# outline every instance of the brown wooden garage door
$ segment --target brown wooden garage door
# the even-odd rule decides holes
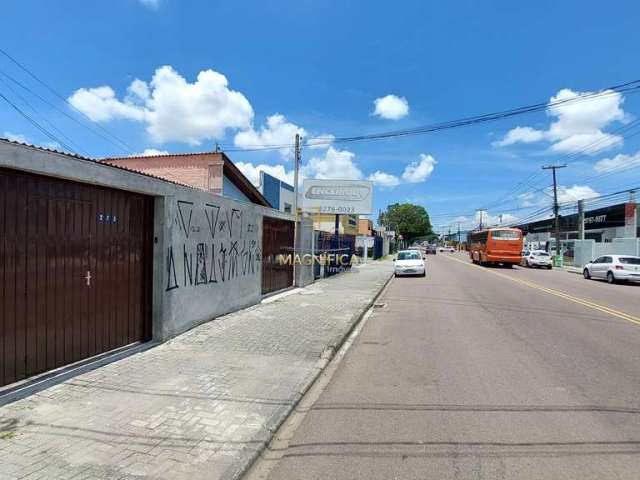
[[[0,169],[0,385],[6,385],[36,374],[136,342],[150,338],[152,220],[152,199],[137,194]]]
[[[292,286],[293,282],[293,266],[290,264],[284,264],[275,259],[280,254],[288,255],[293,253],[294,235],[294,222],[267,217],[263,217],[263,236],[262,279],[262,293],[265,294],[278,290]]]

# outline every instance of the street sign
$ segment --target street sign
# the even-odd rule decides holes
[[[373,182],[356,180],[331,180],[305,179],[303,183],[303,210],[329,214],[371,214],[373,210],[372,200],[373,194]]]

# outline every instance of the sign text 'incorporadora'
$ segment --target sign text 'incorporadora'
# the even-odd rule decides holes
[[[305,211],[333,214],[368,214],[372,213],[372,206],[373,186],[372,182],[355,180],[333,180],[305,179],[303,185],[303,207]]]

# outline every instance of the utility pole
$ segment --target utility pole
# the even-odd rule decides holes
[[[296,132],[295,138],[294,185],[294,199],[293,203],[294,215],[294,235],[293,256],[294,260],[297,253],[298,241],[298,236],[300,233],[300,229],[298,225],[298,203],[299,189],[298,185],[299,181],[299,169],[301,160],[300,139],[300,135]],[[293,271],[294,287],[297,283],[296,276],[297,272],[296,261],[293,262]]]
[[[294,212],[296,223],[298,218],[298,193],[299,195],[298,181],[301,152],[300,149],[300,135],[296,133],[295,138],[295,153],[294,176]]]
[[[479,224],[479,228],[481,231],[483,224],[483,210],[479,209],[481,210],[476,210],[480,213]]]
[[[557,187],[556,170],[562,168],[566,168],[566,164],[562,165],[551,165],[542,167],[543,170],[552,170],[553,181],[554,201],[555,230],[556,246],[556,257],[560,256],[560,235],[559,212],[559,207],[557,197]]]
[[[460,249],[460,222],[457,222],[457,233],[458,244],[457,246],[459,251]]]

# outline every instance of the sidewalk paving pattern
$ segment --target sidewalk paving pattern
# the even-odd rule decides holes
[[[237,478],[270,438],[271,433],[285,417],[318,373],[320,356],[327,347],[338,345],[384,285],[392,272],[392,262],[384,261],[361,266],[356,273],[344,274],[318,282],[294,294],[221,317],[198,327],[164,344],[71,379],[27,398],[0,408],[0,479],[124,479],[147,478],[170,479]]]

